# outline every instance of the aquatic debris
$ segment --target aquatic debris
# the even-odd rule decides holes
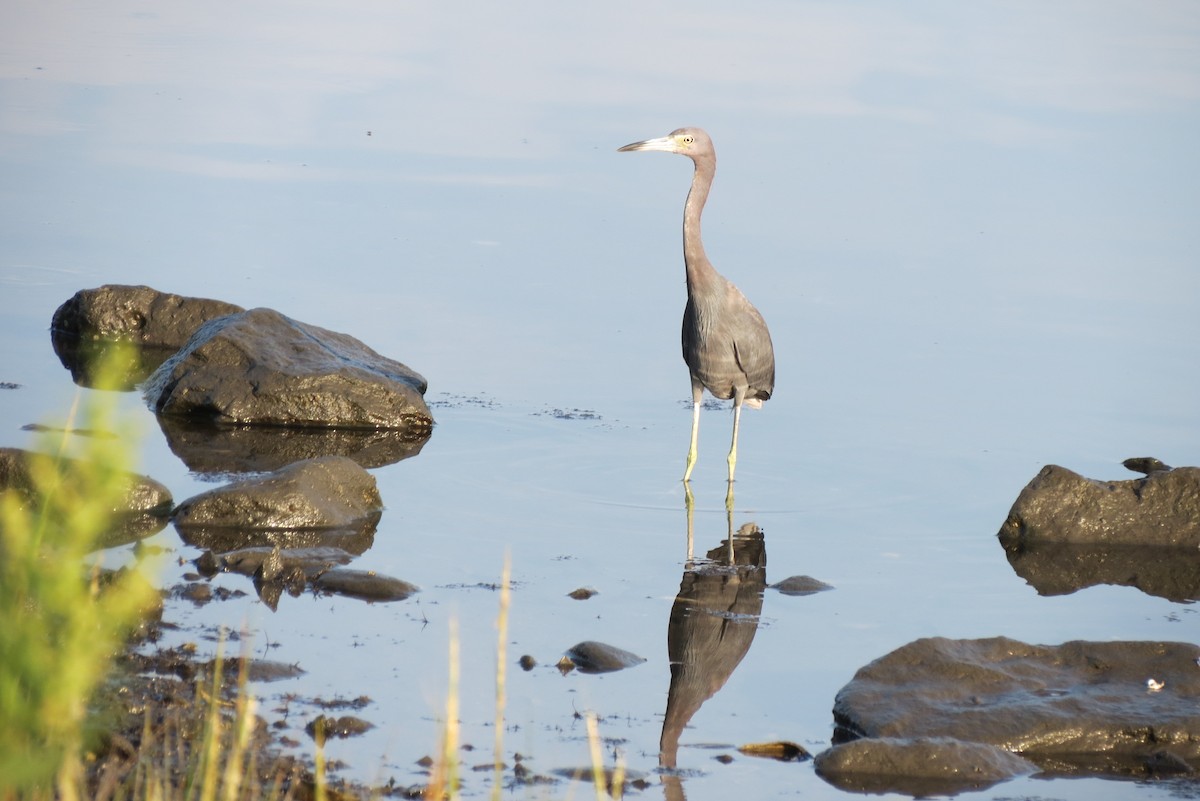
[[[768,758],[784,761],[804,761],[812,758],[811,754],[804,748],[798,744],[786,741],[773,741],[775,742],[754,743],[746,744],[738,747],[738,751],[748,756]]]
[[[599,593],[591,587],[580,587],[567,594],[567,596],[576,600],[586,600]]]
[[[1149,692],[1159,692],[1166,686],[1165,682],[1159,681],[1153,678],[1149,678],[1146,683]]]

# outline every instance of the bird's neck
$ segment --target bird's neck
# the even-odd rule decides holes
[[[707,283],[717,274],[706,256],[701,236],[701,216],[708,197],[715,171],[715,160],[696,160],[692,185],[685,204],[683,228],[683,240],[684,254],[689,286]]]

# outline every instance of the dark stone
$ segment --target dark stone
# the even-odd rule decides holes
[[[160,414],[233,425],[334,428],[400,429],[425,433],[433,423],[423,398],[427,385],[424,378],[401,363],[382,356],[352,337],[295,321],[271,309],[254,309],[214,320],[202,326],[183,348],[161,365],[147,381],[144,390],[149,405]]]
[[[83,386],[94,386],[97,377],[93,371],[97,357],[111,350],[113,342],[127,343],[135,347],[125,353],[120,370],[125,376],[121,388],[129,389],[145,378],[163,361],[185,344],[190,336],[205,322],[229,314],[244,311],[241,307],[218,300],[185,297],[161,292],[145,286],[106,285],[95,289],[81,290],[55,310],[51,324],[52,344],[63,365],[70,370],[75,381]]]
[[[625,650],[596,641],[585,641],[577,644],[565,652],[566,656],[580,672],[594,674],[612,672],[638,665],[646,661],[644,658]]]
[[[785,595],[798,596],[808,595],[833,589],[833,586],[808,576],[793,576],[771,585],[769,587]]]
[[[1006,549],[1050,542],[1101,545],[1139,545],[1200,547],[1200,467],[1184,467],[1152,472],[1141,478],[1118,481],[1089,480],[1063,467],[1048,465],[1020,493],[998,535]]]
[[[193,497],[180,504],[173,514],[174,523],[182,530],[191,527],[216,528],[294,530],[352,527],[382,511],[382,502],[373,477],[353,461],[344,457],[331,456],[303,461],[266,475],[233,483]]]
[[[1131,457],[1123,461],[1122,465],[1133,472],[1137,472],[1148,475],[1154,472],[1168,471],[1174,468],[1153,457]]]
[[[845,791],[876,794],[901,793],[917,798],[950,795],[973,790],[979,790],[1008,779],[1038,772],[1037,765],[995,745],[944,738],[894,739],[859,739],[835,746],[817,755],[813,763],[817,773],[829,783]]]
[[[930,638],[914,641],[863,667],[838,694],[834,705],[835,743],[861,738],[952,738],[963,742],[990,744],[1022,756],[1053,772],[1094,772],[1145,775],[1147,759],[1164,749],[1189,764],[1200,757],[1200,669],[1200,645],[1166,642],[1070,642],[1057,646],[1030,645],[1006,638],[971,640]],[[1148,689],[1149,679],[1165,685],[1158,692]]]

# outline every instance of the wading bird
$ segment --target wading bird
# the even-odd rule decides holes
[[[682,327],[682,352],[691,376],[693,414],[690,444],[683,481],[687,486],[696,461],[700,407],[704,388],[718,399],[733,399],[733,433],[728,459],[729,493],[726,504],[731,504],[741,409],[744,404],[757,408],[771,396],[774,386],[775,368],[772,342],[764,318],[737,287],[717,272],[706,255],[701,238],[701,215],[710,191],[716,165],[715,150],[707,133],[699,128],[680,128],[663,137],[629,144],[619,148],[618,152],[655,151],[684,155],[692,160],[696,169],[684,208],[683,241],[687,294]]]

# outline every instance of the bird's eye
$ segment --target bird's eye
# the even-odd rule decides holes
[[[691,135],[685,135],[682,139],[683,143],[689,145],[693,143],[694,139]]]

